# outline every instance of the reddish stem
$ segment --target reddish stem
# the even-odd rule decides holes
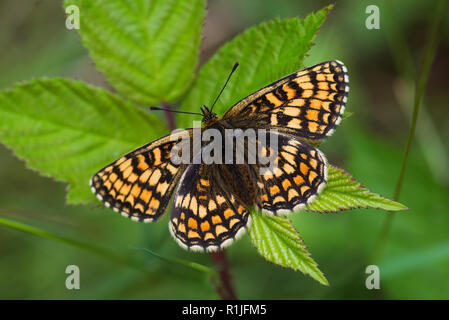
[[[210,253],[211,258],[213,263],[217,269],[218,273],[219,273],[220,283],[214,283],[216,288],[217,292],[223,300],[237,300],[237,295],[236,297],[235,291],[232,284],[230,272],[230,266],[229,262],[227,258],[226,251],[222,250],[221,251],[215,252]]]
[[[174,117],[173,112],[172,112],[165,110],[164,109],[164,113],[167,121],[167,124],[170,130],[172,131],[176,129],[176,126]],[[171,107],[168,103],[164,102],[161,103],[161,104],[164,108],[169,109],[171,109]]]

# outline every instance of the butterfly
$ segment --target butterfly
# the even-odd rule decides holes
[[[205,106],[201,108],[203,119],[201,130],[232,128],[246,129],[250,128],[271,130],[275,133],[277,140],[276,166],[261,173],[261,164],[247,162],[235,164],[176,163],[172,161],[173,151],[183,141],[192,141],[194,128],[186,129],[177,133],[183,139],[173,139],[172,133],[136,149],[103,168],[92,177],[90,184],[92,192],[108,207],[135,221],[149,222],[158,220],[164,213],[173,196],[169,230],[182,248],[198,251],[217,251],[229,245],[249,228],[251,222],[250,209],[254,208],[266,215],[283,215],[305,208],[323,189],[327,181],[327,161],[325,155],[315,147],[334,131],[341,121],[347,99],[349,88],[347,69],[342,62],[336,60],[321,63],[286,76],[268,85],[239,101],[220,117]],[[207,147],[203,142],[201,149]]]

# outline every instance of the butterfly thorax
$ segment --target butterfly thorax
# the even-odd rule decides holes
[[[218,122],[218,118],[217,114],[213,113],[205,106],[204,105],[201,109],[203,116],[202,123],[203,121],[203,126],[207,128],[209,127],[213,127],[214,124]]]
[[[236,127],[231,121],[230,119],[223,119],[223,117],[218,117],[217,114],[213,113],[205,106],[204,105],[201,109],[203,114],[202,124],[202,128],[205,129],[209,129],[214,128],[219,130],[222,131],[226,129],[235,129]]]

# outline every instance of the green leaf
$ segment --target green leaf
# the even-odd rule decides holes
[[[377,194],[371,192],[367,189],[361,186],[359,182],[355,181],[351,175],[343,170],[329,165],[328,170],[328,181],[326,186],[320,195],[311,203],[307,206],[306,210],[318,212],[338,212],[336,211],[358,208],[375,208],[393,211],[406,210],[407,207],[397,202],[384,198]]]
[[[342,119],[344,120],[350,118],[353,114],[353,112],[347,112],[347,111],[342,115]]]
[[[329,285],[327,280],[317,266],[317,263],[312,259],[303,242],[291,222],[287,218],[275,216],[270,217],[253,212],[251,213],[252,223],[249,233],[252,242],[260,254],[266,259],[271,262],[281,266],[305,273],[324,285]]]
[[[214,112],[221,114],[241,99],[268,84],[300,69],[307,52],[311,47],[316,34],[333,5],[330,5],[315,13],[310,14],[303,19],[293,18],[271,20],[249,29],[224,45],[202,68],[194,85],[183,102],[181,109],[185,111],[197,111],[204,104],[210,107],[224,83],[235,62],[240,62],[240,65],[214,108]],[[192,120],[196,118],[183,115],[177,119],[181,127],[192,126]]]
[[[64,6],[75,5],[80,8],[80,33],[83,43],[88,49],[97,67],[106,77],[112,86],[121,94],[139,104],[146,105],[158,104],[162,101],[171,102],[178,100],[190,86],[193,79],[198,60],[203,19],[205,15],[205,0],[124,0],[120,1],[100,0],[95,1],[87,0],[66,0]]]
[[[38,171],[42,174],[69,183],[68,203],[90,202],[95,199],[89,188],[89,180],[94,173],[123,154],[160,136],[165,132],[166,128],[156,116],[133,106],[119,97],[104,90],[87,85],[81,82],[65,79],[57,78],[53,79],[40,79],[17,85],[12,89],[0,91],[0,142],[11,148],[18,157],[24,160],[29,167]]]

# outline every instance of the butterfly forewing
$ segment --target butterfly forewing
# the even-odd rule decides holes
[[[269,85],[241,100],[223,115],[223,119],[229,119],[237,127],[270,128],[275,128],[280,131],[292,134],[304,140],[316,143],[321,141],[331,134],[339,123],[344,112],[349,86],[346,66],[338,61],[328,61],[289,75]]]
[[[105,205],[136,221],[150,222],[157,219],[164,213],[177,182],[185,168],[183,164],[174,164],[170,159],[172,151],[179,141],[168,135],[139,148],[125,155],[96,173],[91,180],[90,184],[92,190]],[[191,130],[186,130],[182,133],[189,139]]]

